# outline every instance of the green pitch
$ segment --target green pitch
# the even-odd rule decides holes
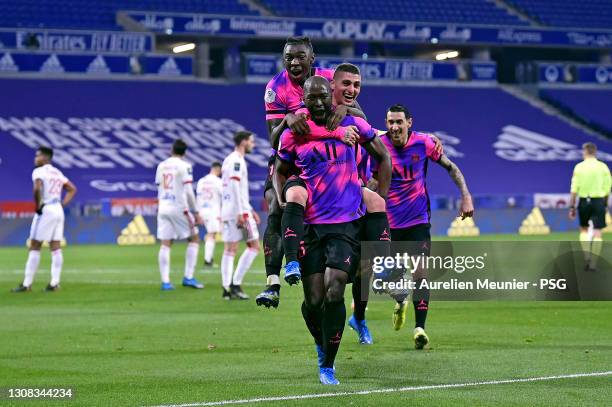
[[[612,302],[432,302],[426,329],[433,343],[428,351],[414,351],[411,338],[413,314],[410,306],[406,327],[398,333],[391,329],[392,302],[371,301],[367,317],[376,344],[370,347],[358,346],[355,333],[347,328],[336,364],[341,387],[324,387],[318,383],[315,349],[300,314],[301,287],[282,287],[280,309],[269,310],[256,307],[254,300],[223,302],[218,268],[203,272],[200,266],[196,276],[206,283],[204,291],[180,288],[185,245],[176,245],[172,253],[172,278],[178,290],[160,293],[157,266],[157,247],[67,246],[61,292],[44,294],[41,290],[48,282],[50,256],[45,251],[32,293],[12,294],[8,292],[22,280],[26,248],[0,248],[0,384],[6,397],[6,387],[73,388],[75,393],[73,401],[12,401],[0,398],[0,405],[30,406],[43,404],[74,406],[148,406],[340,392],[369,391],[378,389],[487,381],[612,371]],[[604,376],[381,393],[259,403],[278,406],[381,405],[441,406],[473,405],[555,406],[566,405],[595,406],[612,405],[612,375]],[[259,256],[245,282],[245,290],[254,298],[264,284],[263,257]],[[576,234],[555,234],[555,239],[574,239]]]

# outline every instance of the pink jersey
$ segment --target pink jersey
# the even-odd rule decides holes
[[[303,90],[302,86],[291,81],[286,70],[283,70],[268,82],[265,93],[265,98],[266,120],[277,119],[283,119],[287,113],[294,113],[302,106]],[[331,81],[333,78],[334,70],[330,69],[314,67],[314,75],[322,76]]]

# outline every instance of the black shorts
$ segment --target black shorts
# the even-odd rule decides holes
[[[305,225],[303,248],[300,252],[299,258],[302,274],[307,275],[321,273],[325,272],[326,267],[338,269],[348,273],[351,280],[354,278],[360,259],[360,244],[359,239],[361,224],[360,219],[350,222],[335,224]]]
[[[606,204],[605,198],[580,198],[578,206],[578,211],[580,226],[584,228],[589,226],[589,220],[592,220],[594,229],[602,229],[606,227],[605,217],[606,215]]]
[[[302,179],[295,175],[291,175],[287,180],[283,188],[282,194],[283,198],[285,198],[287,190],[292,187],[295,186],[299,186],[305,189],[307,189],[305,182]]]
[[[427,224],[421,224],[405,228],[391,229],[391,242],[422,242],[427,244],[419,248],[424,250],[424,254],[428,256],[430,254],[431,246],[430,244],[431,240],[431,236],[430,232],[431,226],[428,222]]]
[[[276,157],[277,156],[273,155],[269,158],[268,163],[268,174],[265,182],[264,189],[264,194],[268,189],[272,189],[273,188],[272,177],[273,174],[275,169],[275,163]]]

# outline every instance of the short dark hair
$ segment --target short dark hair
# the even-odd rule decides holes
[[[586,150],[587,153],[591,155],[595,155],[597,151],[597,148],[595,144],[591,142],[587,142],[582,145],[582,147],[585,151]]]
[[[391,106],[387,109],[387,112],[402,112],[406,115],[405,116],[407,119],[412,117],[412,116],[408,109],[403,105],[398,103]]]
[[[345,72],[357,75],[361,75],[359,67],[353,64],[349,63],[342,63],[335,68],[334,77],[335,78],[337,74],[341,72]]]
[[[49,147],[44,146],[40,146],[37,151],[39,151],[39,152],[47,157],[49,158],[47,159],[52,159],[53,155],[53,149]]]
[[[182,139],[179,139],[175,140],[172,146],[172,153],[176,155],[181,155],[179,156],[185,155],[185,153],[187,149],[187,145]]]
[[[312,52],[313,50],[312,42],[308,36],[291,36],[293,37],[288,37],[286,41],[285,46],[290,45],[306,45]]]
[[[236,132],[233,138],[236,147],[240,145],[242,141],[247,140],[253,133],[250,132],[245,130],[240,131]]]
[[[211,168],[213,168],[217,167],[221,168],[222,166],[221,162],[217,161],[216,161],[211,164]]]

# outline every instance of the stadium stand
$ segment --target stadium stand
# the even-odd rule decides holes
[[[118,10],[163,11],[194,13],[238,14],[243,15],[258,15],[258,12],[249,9],[249,7],[234,0],[154,0],[150,1],[138,0],[86,0],[82,1],[68,0],[0,0],[0,27],[59,28],[109,30],[118,30],[122,29],[115,22],[115,15]]]
[[[612,3],[608,0],[507,0],[518,9],[531,16],[545,26],[565,27],[598,28],[610,29],[612,26]]]
[[[426,0],[416,0],[408,2],[400,0],[356,0],[349,3],[341,0],[311,0],[296,7],[294,3],[281,0],[262,0],[261,2],[278,15],[296,17],[339,18],[364,18],[380,20],[449,23],[493,24],[506,25],[528,25],[528,23],[498,7],[492,1],[482,0],[439,0],[434,2]]]
[[[563,109],[568,110],[575,115],[582,118],[587,123],[597,128],[602,128],[612,133],[612,118],[610,115],[610,104],[612,100],[612,90],[574,89],[544,89],[539,92],[541,97],[552,102]]]

